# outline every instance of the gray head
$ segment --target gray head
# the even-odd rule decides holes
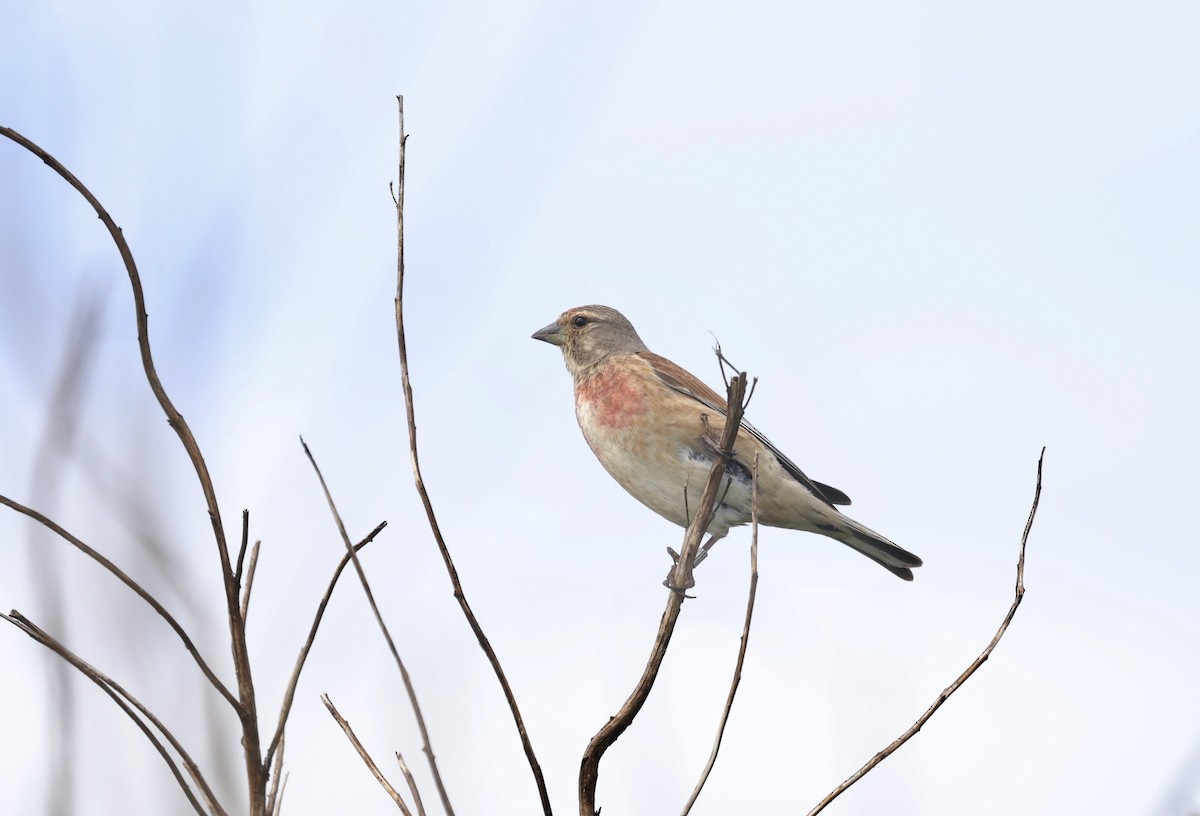
[[[590,305],[570,309],[562,313],[556,321],[534,333],[531,337],[561,347],[567,367],[573,376],[578,376],[587,369],[614,354],[636,353],[647,349],[630,322],[619,312],[606,306]]]

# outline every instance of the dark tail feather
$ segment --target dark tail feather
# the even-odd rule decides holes
[[[882,536],[848,517],[843,516],[838,519],[837,529],[826,534],[849,546],[882,566],[893,574],[907,581],[913,581],[912,568],[921,567],[923,562],[918,556],[901,548]]]

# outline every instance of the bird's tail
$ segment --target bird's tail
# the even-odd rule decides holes
[[[897,576],[907,581],[913,581],[912,568],[921,567],[923,562],[919,557],[903,549],[881,535],[848,517],[844,516],[837,517],[835,530],[821,530],[827,535],[845,544],[879,564]]]

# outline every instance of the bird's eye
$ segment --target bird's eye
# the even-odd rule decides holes
[[[587,317],[582,315],[578,315],[572,321],[575,327],[582,327],[586,325],[589,321]]]

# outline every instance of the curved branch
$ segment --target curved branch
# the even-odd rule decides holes
[[[77,656],[58,641],[17,611],[13,609],[10,615],[0,614],[0,618],[8,621],[36,641],[57,654],[103,690],[135,723],[163,758],[187,798],[197,812],[204,816],[204,812],[166,748],[146,723],[134,711],[135,707],[161,733],[179,754],[190,776],[200,789],[213,814],[217,816],[227,816],[227,812],[222,807],[194,761],[170,731],[142,703],[119,684]]]
[[[806,816],[816,816],[830,803],[897,750],[920,730],[949,697],[957,691],[990,656],[1007,630],[1024,596],[1024,567],[1027,541],[1039,504],[1042,482],[1042,471],[1045,448],[1043,446],[1037,465],[1037,476],[1034,496],[1020,543],[1014,599],[1006,615],[992,639],[979,656],[967,667],[965,671],[940,693],[935,701],[913,725],[823,799]]]
[[[240,612],[238,587],[235,579],[214,486],[204,458],[188,424],[168,396],[158,376],[151,353],[143,288],[134,258],[121,230],[98,200],[76,176],[44,149],[14,130],[0,125],[0,133],[36,155],[86,199],[110,233],[128,273],[134,300],[139,349],[146,378],[170,425],[176,432],[192,464],[204,495],[218,550],[225,593],[232,648],[238,687],[238,704],[236,708],[242,727],[251,816],[262,816],[265,805],[265,769],[262,764],[255,698],[244,626]]]
[[[181,625],[162,605],[158,600],[107,558],[87,545],[48,517],[5,496],[0,495],[0,503],[28,517],[41,524],[94,560],[122,582],[156,611],[176,633],[204,675],[214,687],[236,710],[238,705],[238,701],[207,664],[197,648]]]

